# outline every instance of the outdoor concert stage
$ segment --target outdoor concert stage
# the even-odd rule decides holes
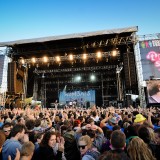
[[[138,29],[137,27],[129,27],[131,28],[126,28],[101,31],[66,35],[32,39],[20,40],[11,42],[1,43],[0,46],[8,46],[8,51],[7,55],[12,58],[12,62],[8,66],[8,95],[19,95],[19,98],[23,100],[27,97],[31,97],[35,100],[41,101],[43,105],[48,107],[57,100],[61,103],[76,103],[77,105],[89,107],[91,105],[95,103],[99,106],[104,105],[109,105],[110,102],[114,104],[125,102],[129,103],[131,99],[129,94],[138,94],[138,86],[135,61],[134,46],[136,43],[136,33]]]

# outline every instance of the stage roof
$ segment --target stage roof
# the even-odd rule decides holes
[[[118,34],[130,32],[137,32],[138,30],[138,26],[133,26],[135,27],[122,28],[118,29],[106,30],[91,32],[79,33],[70,34],[66,35],[54,36],[38,38],[30,39],[19,40],[6,42],[0,42],[0,47],[11,46],[22,44],[33,43],[37,43],[51,41],[62,40],[66,39],[81,38],[96,36],[112,34]]]

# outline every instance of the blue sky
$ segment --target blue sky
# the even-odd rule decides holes
[[[122,28],[134,26],[138,26],[139,28],[138,35],[152,34],[156,33],[160,33],[160,0],[0,0],[0,42],[10,41],[24,39],[44,37],[49,36],[62,35],[76,33],[89,32],[108,29]]]

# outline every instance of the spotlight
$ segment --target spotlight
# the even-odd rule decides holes
[[[75,82],[80,82],[81,80],[81,76],[77,76],[76,78],[75,76]]]
[[[43,58],[44,63],[45,62],[49,61],[48,60],[48,59],[45,55]]]
[[[77,80],[80,81],[81,79],[80,75],[79,77],[78,75]]]
[[[25,60],[23,59],[21,59],[21,63],[24,64],[25,64]]]
[[[60,62],[60,57],[58,55],[56,58],[57,63],[58,62]]]
[[[86,60],[87,58],[87,54],[84,53],[82,58],[84,59],[82,60]]]
[[[73,59],[73,55],[71,53],[69,56],[69,60],[72,61]]]
[[[35,63],[36,61],[36,59],[34,57],[31,59],[32,63]]]
[[[115,48],[112,52],[112,56],[114,57],[118,55],[118,50],[116,49]]]
[[[101,52],[99,50],[97,53],[97,58],[101,58],[102,56]]]
[[[95,75],[91,75],[90,78],[91,81],[95,81],[96,78]]]
[[[45,78],[44,72],[42,75],[42,78]]]

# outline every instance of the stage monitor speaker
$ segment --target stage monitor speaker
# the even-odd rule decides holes
[[[130,73],[131,77],[131,82],[132,86],[136,86],[137,82],[138,84],[137,79],[136,67],[135,62],[135,56],[133,52],[130,52],[129,55],[130,69],[130,71],[131,75]]]
[[[125,79],[126,89],[130,89],[135,88],[135,85],[136,87],[138,82],[137,81],[136,67],[135,64],[134,52],[128,52],[123,54],[123,59],[124,69]]]
[[[16,93],[16,62],[9,62],[8,65],[8,82],[7,80],[8,88],[8,92],[12,94]]]

